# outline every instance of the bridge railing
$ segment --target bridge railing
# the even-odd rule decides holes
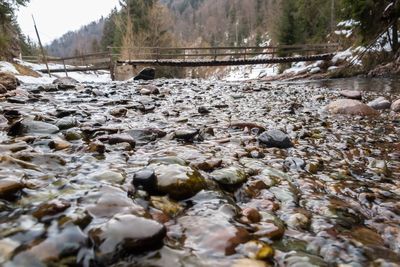
[[[222,47],[203,47],[199,48],[187,47],[116,47],[110,47],[110,54],[114,59],[119,60],[174,60],[172,59],[181,60],[206,59],[215,60],[223,58],[224,59],[245,59],[255,57],[270,57],[296,55],[305,55],[327,53],[331,53],[337,51],[340,45],[336,44],[311,44],[309,45],[291,45],[269,46],[260,47],[258,46],[236,47],[232,46]],[[118,54],[111,51],[120,51]]]

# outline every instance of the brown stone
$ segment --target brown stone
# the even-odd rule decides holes
[[[335,114],[355,115],[364,116],[378,116],[379,112],[365,104],[361,103],[360,101],[348,99],[340,99],[342,100],[337,100],[329,104],[326,108],[330,113]]]
[[[260,214],[256,209],[252,208],[245,208],[242,212],[243,215],[252,223],[256,223],[260,222],[262,218]]]
[[[0,86],[0,94],[4,94],[7,93],[7,89],[5,87],[5,85],[4,87],[1,83]]]
[[[0,84],[3,85],[6,90],[9,91],[15,90],[19,84],[18,81],[18,80],[13,74],[4,72],[0,72]]]
[[[24,188],[23,184],[18,181],[10,179],[1,179],[0,182],[0,198],[8,198],[13,195],[19,191]]]

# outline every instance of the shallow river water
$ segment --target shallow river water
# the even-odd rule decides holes
[[[80,84],[76,86],[46,86],[22,85],[14,96],[0,99],[0,266],[286,266],[400,266],[400,115],[383,110],[378,117],[332,115],[323,110],[327,104],[339,98],[339,89],[362,90],[364,103],[381,96],[393,101],[400,98],[400,82],[395,80],[374,80],[350,79],[330,81],[283,83],[269,83],[260,81],[234,82],[199,80],[159,80],[138,83]],[[266,146],[257,138],[268,130],[280,130],[290,138],[290,145],[279,148]]]

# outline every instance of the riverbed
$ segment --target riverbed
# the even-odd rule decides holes
[[[89,83],[68,86],[46,85],[22,85],[14,95],[0,101],[0,265],[7,266],[310,266],[398,266],[400,261],[400,116],[385,109],[378,117],[331,115],[323,107],[339,97],[339,89],[362,90],[364,103],[382,95],[392,101],[400,98],[400,82],[395,80],[350,79],[312,82],[272,83],[259,81],[233,82],[202,80],[157,80],[149,82]],[[272,147],[260,141],[260,135],[271,130],[285,134],[287,145]]]

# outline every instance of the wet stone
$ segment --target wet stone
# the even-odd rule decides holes
[[[290,157],[286,158],[284,163],[289,169],[298,170],[304,169],[306,167],[306,163],[302,159],[294,157]]]
[[[191,167],[174,164],[162,165],[164,164],[152,164],[147,167],[149,168],[153,168],[155,172],[157,179],[157,187],[159,192],[166,194],[168,194],[171,198],[180,200],[181,199],[189,198],[193,196],[206,187],[205,179],[198,171],[191,168]]]
[[[0,198],[5,199],[13,198],[14,197],[16,193],[20,192],[25,186],[21,182],[11,179],[6,179],[0,179]]]
[[[90,174],[90,179],[94,180],[103,181],[115,184],[121,184],[125,179],[123,175],[117,172],[111,171],[102,171],[100,172],[95,173],[91,175]]]
[[[126,133],[133,137],[133,138],[139,146],[140,145],[148,144],[149,143],[155,141],[160,138],[162,138],[166,136],[166,132],[163,131],[155,128],[146,128],[144,129],[135,129],[127,131]]]
[[[106,263],[110,263],[117,259],[118,256],[127,255],[138,254],[146,251],[158,249],[163,245],[163,240],[166,234],[166,230],[163,225],[155,221],[133,215],[125,214],[118,214],[102,226],[98,228],[94,228],[90,230],[89,234],[96,247],[96,258],[99,262]]]
[[[72,117],[66,117],[61,119],[56,122],[56,126],[61,130],[64,130],[72,128],[78,126],[78,122],[77,122],[76,118]]]
[[[293,147],[293,145],[290,139],[286,134],[279,130],[269,130],[269,131],[262,133],[258,138],[259,142],[267,146],[268,147],[275,147],[284,149]]]
[[[198,112],[203,115],[209,114],[211,112],[208,108],[204,106],[200,106],[198,109]]]
[[[74,225],[69,225],[63,229],[59,232],[47,238],[42,242],[34,246],[29,249],[18,254],[13,258],[13,262],[18,266],[28,266],[26,265],[18,265],[19,261],[20,262],[26,261],[28,257],[31,262],[35,262],[35,259],[50,264],[53,262],[57,263],[63,258],[76,255],[80,249],[85,247],[88,245],[88,241],[87,237],[80,228]],[[79,262],[76,258],[74,261],[75,264],[79,264]]]
[[[176,130],[174,134],[174,138],[178,139],[179,140],[187,141],[188,142],[193,141],[193,140],[199,132],[197,129],[179,129],[181,130]]]
[[[239,185],[247,181],[248,176],[244,170],[240,168],[233,166],[221,169],[212,172],[210,175],[214,180],[223,185]]]
[[[54,134],[58,132],[59,132],[59,128],[57,126],[47,123],[39,121],[26,120],[22,120],[15,123],[10,127],[8,134],[12,136],[17,136],[25,134]]]
[[[154,170],[149,168],[145,168],[134,173],[132,183],[135,187],[139,188],[144,190],[150,194],[154,194],[158,190],[157,185],[157,177]]]
[[[107,141],[110,145],[113,145],[121,143],[128,143],[131,147],[132,149],[135,148],[136,143],[132,136],[131,136],[127,134],[112,134],[114,135],[103,136],[99,137],[99,140],[103,142]]]
[[[47,203],[42,204],[34,211],[32,215],[36,218],[40,220],[48,216],[53,216],[62,212],[69,208],[71,205],[68,201],[60,199],[61,200],[54,200]]]

